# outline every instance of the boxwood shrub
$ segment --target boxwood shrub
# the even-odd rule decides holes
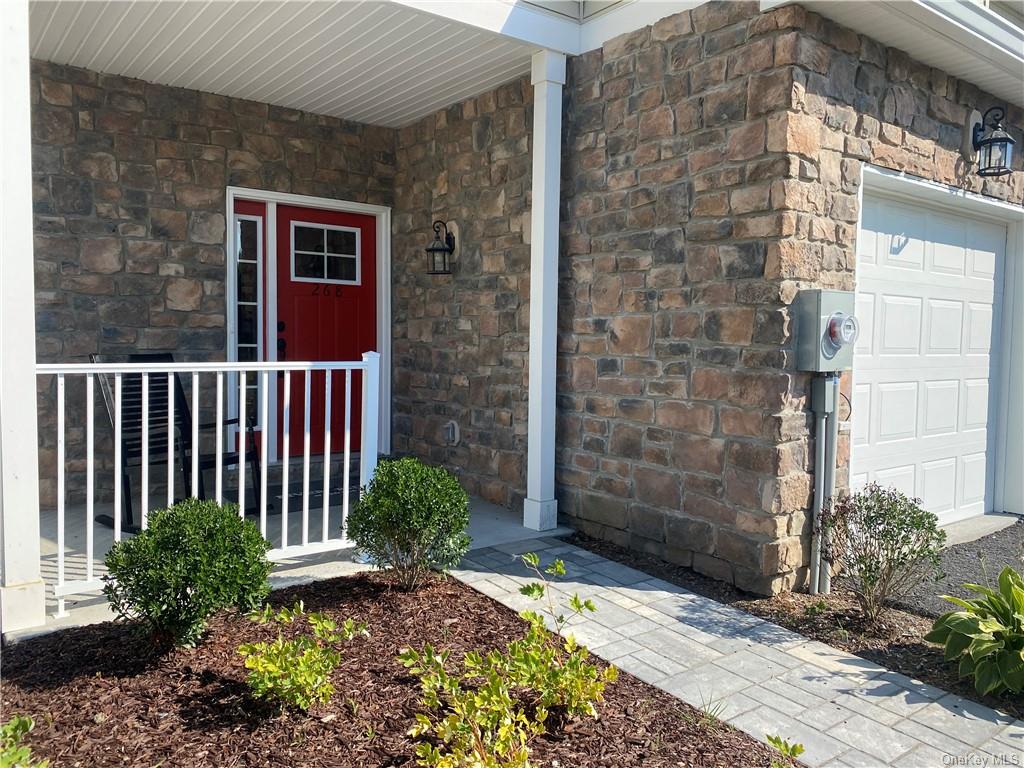
[[[469,520],[468,497],[454,476],[443,468],[427,465],[415,458],[381,460],[372,480],[351,512],[347,524],[347,536],[379,566],[392,568],[400,584],[407,589],[414,589],[428,570],[453,568],[469,548],[470,539],[466,532]]]
[[[119,617],[140,621],[149,627],[158,643],[194,645],[203,634],[208,618],[218,610],[233,607],[247,612],[260,605],[269,592],[268,576],[272,567],[266,556],[270,546],[254,523],[240,519],[236,505],[189,499],[151,515],[147,529],[114,545],[105,560],[109,574],[105,579],[104,591],[113,610]]]

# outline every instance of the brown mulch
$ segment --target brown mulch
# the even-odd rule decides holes
[[[395,659],[401,648],[427,643],[452,650],[456,658],[464,651],[500,647],[522,632],[523,622],[511,611],[459,582],[437,578],[413,594],[392,590],[382,575],[367,573],[273,592],[271,603],[284,606],[302,598],[308,610],[322,610],[340,620],[350,617],[367,623],[372,637],[343,644],[342,663],[333,676],[336,692],[330,703],[309,713],[281,712],[249,698],[238,644],[275,637],[276,627],[256,625],[240,615],[221,615],[212,620],[207,638],[199,647],[155,655],[139,632],[124,624],[108,623],[61,631],[4,648],[0,708],[5,718],[17,713],[34,716],[37,728],[26,739],[38,758],[50,758],[53,768],[68,766],[288,766],[376,767],[413,766],[415,742],[406,735],[419,708],[419,684]],[[570,720],[561,732],[539,738],[532,747],[535,765],[572,767],[769,766],[772,754],[767,747],[629,675],[623,674],[607,688],[599,720]]]
[[[945,661],[941,647],[924,641],[923,637],[931,629],[933,618],[894,608],[886,609],[874,625],[869,625],[863,620],[855,597],[839,583],[834,585],[831,595],[812,596],[804,593],[784,593],[768,598],[747,593],[733,586],[702,575],[689,568],[668,563],[651,556],[629,550],[576,533],[569,539],[571,543],[616,561],[638,569],[694,592],[740,609],[811,638],[856,655],[912,678],[1024,719],[1024,701],[1010,693],[999,696],[982,696],[977,693],[970,678],[959,678],[956,666]]]

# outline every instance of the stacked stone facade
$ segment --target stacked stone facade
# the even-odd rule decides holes
[[[712,2],[627,34],[569,62],[564,119],[556,476],[560,509],[581,530],[656,555],[760,593],[800,586],[808,559],[812,440],[807,375],[795,371],[790,306],[798,290],[808,287],[853,288],[861,167],[869,163],[1019,203],[1024,199],[1024,173],[983,181],[958,156],[966,112],[1002,101],[795,5],[760,13],[756,2]],[[40,360],[83,361],[90,352],[170,351],[186,360],[224,357],[224,186],[229,184],[392,205],[393,450],[449,466],[472,494],[518,510],[524,495],[527,421],[531,86],[521,79],[450,107],[397,131],[41,63],[33,75],[38,331]],[[425,247],[436,219],[446,220],[458,239],[450,276],[427,275]],[[52,499],[53,432],[49,390],[42,392],[43,498]],[[1021,109],[1008,104],[1010,130],[1023,145]],[[446,443],[444,427],[451,420],[459,427],[459,443]],[[844,434],[839,461],[848,461]]]
[[[396,154],[393,293],[393,447],[396,452],[411,453],[453,469],[469,492],[503,506],[520,507],[524,492],[527,419],[526,366],[528,352],[530,139],[532,88],[526,80],[518,80],[443,110],[399,131]],[[438,219],[448,222],[457,242],[450,276],[427,275],[425,248],[432,237],[431,223]],[[456,446],[445,442],[443,427],[450,420],[457,424],[462,438]]]
[[[558,455],[559,506],[582,530],[645,551],[757,592],[772,592],[800,585],[808,561],[811,452],[808,375],[795,372],[790,305],[799,288],[824,286],[852,289],[861,163],[868,162],[1020,202],[1024,174],[983,182],[956,161],[965,112],[1001,101],[794,5],[758,14],[758,4],[714,2],[621,37],[571,62],[563,222]],[[1011,105],[1010,120],[1020,136],[1021,112]]]
[[[35,61],[32,75],[37,351],[40,362],[87,362],[90,353],[171,352],[180,360],[225,360],[225,187],[232,185],[391,205],[393,201],[395,131],[267,105],[149,83]],[[53,381],[40,382],[42,503],[52,505],[55,493],[55,416]],[[68,407],[69,488],[82,486],[84,409]],[[110,447],[104,413],[97,411],[98,456]],[[67,402],[84,402],[77,380]],[[103,472],[101,490],[109,489],[110,476]]]

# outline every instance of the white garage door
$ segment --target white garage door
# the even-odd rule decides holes
[[[922,499],[924,506],[946,523],[992,509],[991,406],[995,401],[997,334],[1007,233],[1005,225],[865,193],[857,259],[857,312],[863,325],[854,360],[853,435],[850,482],[855,488],[873,480]]]

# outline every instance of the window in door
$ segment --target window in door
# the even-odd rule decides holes
[[[360,230],[356,228],[296,221],[291,221],[292,280],[299,282],[322,282],[338,284],[359,285],[361,281],[360,266]]]

